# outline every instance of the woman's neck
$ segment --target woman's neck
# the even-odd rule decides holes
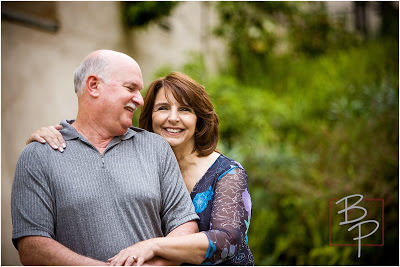
[[[189,193],[191,193],[195,185],[203,176],[209,168],[219,156],[221,154],[214,152],[207,156],[200,157],[196,151],[194,152],[190,151],[186,153],[179,153],[175,154],[177,159],[182,176],[186,186]]]
[[[181,172],[188,169],[189,167],[194,165],[199,157],[198,158],[198,154],[195,150],[193,153],[193,148],[188,147],[180,148],[174,147],[176,148],[172,148],[179,165],[181,170]]]
[[[179,164],[185,164],[185,162],[197,159],[198,158],[198,154],[195,150],[194,147],[195,147],[194,143],[187,143],[179,146],[173,146],[172,149]]]

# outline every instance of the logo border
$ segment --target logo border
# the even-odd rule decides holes
[[[364,198],[363,201],[381,201],[382,203],[382,233],[381,235],[382,239],[382,243],[378,244],[361,244],[361,246],[384,246],[384,199],[382,198]],[[338,244],[332,243],[331,238],[331,202],[335,202],[340,199],[338,198],[333,198],[329,199],[329,246],[350,246],[355,247],[359,245],[357,244]]]

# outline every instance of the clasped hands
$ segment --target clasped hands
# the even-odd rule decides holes
[[[156,256],[154,250],[155,245],[154,239],[150,239],[152,240],[147,240],[139,242],[127,248],[122,250],[116,255],[108,260],[109,265],[114,266],[129,266],[138,265],[136,266],[145,265],[165,265],[165,261],[161,264],[157,261],[153,263],[153,259]]]

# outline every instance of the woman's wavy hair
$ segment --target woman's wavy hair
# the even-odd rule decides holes
[[[173,72],[168,75],[152,82],[147,91],[144,101],[144,105],[141,110],[139,121],[139,127],[149,131],[153,132],[152,123],[152,114],[156,96],[158,92],[163,87],[166,93],[168,90],[180,104],[189,106],[193,109],[197,119],[196,128],[194,136],[195,144],[194,151],[198,153],[199,156],[206,156],[217,150],[216,149],[219,137],[218,130],[218,125],[219,123],[217,114],[215,112],[209,96],[203,86],[185,74],[178,72]]]

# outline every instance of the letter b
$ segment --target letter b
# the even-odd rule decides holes
[[[361,194],[355,194],[343,198],[337,201],[336,204],[337,204],[343,201],[344,199],[344,209],[341,210],[337,212],[339,214],[344,213],[345,217],[345,219],[344,221],[339,223],[339,225],[348,224],[355,222],[360,221],[367,215],[367,211],[364,207],[358,206],[356,206],[358,203],[362,201],[363,197]],[[349,221],[348,218],[348,210],[352,210],[353,209],[359,209],[364,211],[364,213],[361,217]],[[348,198],[359,197],[359,200],[357,201],[349,207],[348,206]]]

